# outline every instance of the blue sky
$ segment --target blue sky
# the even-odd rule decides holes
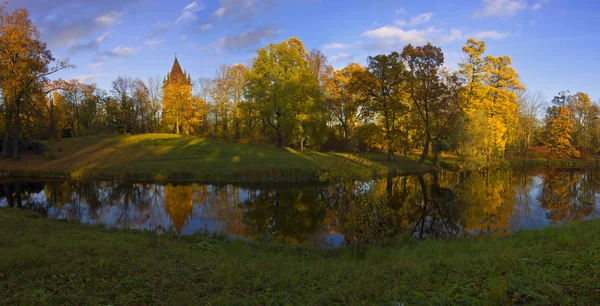
[[[164,77],[170,69],[176,52],[182,67],[194,77],[212,77],[220,64],[250,63],[256,49],[294,36],[300,38],[308,49],[321,49],[337,69],[352,61],[365,65],[367,56],[401,49],[408,43],[423,44],[429,41],[443,48],[447,66],[454,68],[461,57],[461,48],[469,37],[486,40],[489,55],[510,55],[525,86],[532,90],[541,90],[548,100],[561,90],[586,91],[596,101],[600,100],[599,76],[600,72],[600,0],[441,0],[435,1],[343,0],[196,0],[11,0],[9,8],[24,6],[29,9],[33,19],[56,58],[68,57],[77,68],[61,73],[62,78],[76,78],[88,83],[97,83],[102,89],[109,89],[111,81],[119,75],[146,79],[150,76]]]

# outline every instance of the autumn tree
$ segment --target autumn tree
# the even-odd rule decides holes
[[[358,64],[354,63],[350,63],[344,68],[340,70],[336,70],[331,78],[327,79],[325,86],[329,108],[334,119],[340,127],[346,148],[348,150],[348,145],[354,126],[359,119],[358,116],[361,99],[360,92],[352,90],[352,80],[357,74],[366,72],[364,68]]]
[[[12,116],[12,128],[13,141],[12,156],[15,161],[19,158],[19,143],[21,131],[21,116],[27,107],[24,103],[31,103],[34,92],[40,90],[44,80],[50,75],[71,66],[65,61],[59,61],[52,65],[55,60],[51,53],[40,39],[40,33],[33,24],[26,9],[22,8],[9,13],[4,6],[0,6],[0,85],[8,111],[4,113]],[[11,121],[10,117],[5,117],[6,124],[2,153],[2,157],[8,157],[8,144],[10,136],[10,129]]]
[[[490,56],[482,57],[485,50],[485,42],[469,39],[463,50],[465,58],[459,65],[460,69],[457,74],[466,82],[466,89],[461,96],[463,109],[465,113],[465,122],[463,148],[463,154],[469,161],[479,165],[489,165],[499,158],[503,158],[509,136],[508,131],[508,126],[516,123],[517,105],[517,91],[525,89],[520,83],[518,74],[511,66],[512,62],[509,56],[494,57]]]
[[[408,67],[407,88],[410,99],[420,118],[421,126],[426,134],[423,144],[423,150],[419,161],[420,165],[425,162],[432,144],[435,144],[434,152],[436,163],[438,162],[438,156],[442,146],[443,139],[447,135],[449,126],[460,114],[458,94],[460,85],[456,77],[442,71],[444,60],[444,56],[441,49],[428,43],[427,45],[414,47],[410,44],[404,48],[401,55]]]
[[[402,118],[409,108],[408,100],[409,98],[406,89],[406,67],[399,53],[393,52],[388,55],[384,54],[373,57],[368,57],[367,62],[368,62],[367,69],[362,73],[357,73],[353,81],[353,90],[359,95],[364,97],[363,103],[366,115],[370,116],[372,120],[377,121],[382,128],[386,143],[385,148],[388,153],[388,160],[394,160],[394,151],[396,147],[396,140],[403,135],[402,130]]]
[[[553,99],[554,106],[547,108],[546,123],[543,140],[544,144],[548,147],[548,151],[547,160],[549,165],[551,157],[565,158],[574,157],[579,157],[579,153],[572,144],[572,138],[571,134],[574,127],[572,113],[562,100],[560,96],[558,96]]]

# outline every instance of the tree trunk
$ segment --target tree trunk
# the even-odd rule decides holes
[[[282,146],[282,136],[281,132],[279,128],[276,129],[277,144],[277,148],[281,148]]]
[[[387,159],[389,161],[391,161],[395,160],[394,152],[392,148],[390,148],[392,147],[388,148],[388,152]]]
[[[428,135],[427,134],[426,140],[423,151],[418,163],[422,165],[425,161],[429,153],[429,148],[431,141],[431,137]]]
[[[19,106],[19,102],[15,103],[14,116],[14,123],[13,144],[13,155],[12,157],[15,162],[19,159],[18,153],[19,149],[19,139],[20,127]]]
[[[9,145],[10,137],[10,129],[11,115],[9,110],[7,108],[6,112],[5,121],[5,130],[3,142],[2,153],[1,153],[2,158],[7,158],[8,156],[9,149],[10,143]]]

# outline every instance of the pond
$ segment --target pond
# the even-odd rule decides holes
[[[231,238],[261,239],[293,245],[310,244],[335,246],[360,239],[370,242],[389,236],[403,234],[421,238],[435,237],[448,238],[465,235],[506,235],[521,229],[529,229],[600,217],[600,171],[596,169],[511,169],[485,172],[441,172],[434,174],[401,176],[365,182],[248,185],[240,184],[229,185],[173,183],[140,183],[125,181],[96,181],[0,182],[0,207],[19,207],[37,211],[49,217],[76,221],[87,224],[103,224],[110,227],[176,232],[180,234],[205,233],[218,233]]]

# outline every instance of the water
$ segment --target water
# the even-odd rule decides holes
[[[529,229],[600,217],[600,171],[596,169],[514,169],[481,173],[462,173],[442,172],[435,174],[403,176],[366,182],[351,182],[331,184],[275,184],[265,185],[165,184],[101,181],[0,182],[0,207],[20,207],[37,211],[49,217],[77,221],[88,224],[103,224],[110,227],[176,232],[182,234],[191,234],[197,232],[216,232],[232,238],[261,239],[293,245],[307,244],[338,245],[359,240],[370,242],[405,232],[418,238],[439,237],[446,238],[464,235],[506,235],[520,229]]]

